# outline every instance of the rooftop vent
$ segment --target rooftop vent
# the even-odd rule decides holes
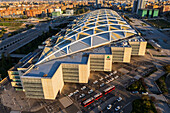
[[[49,75],[45,74],[44,73],[43,77],[47,77]]]

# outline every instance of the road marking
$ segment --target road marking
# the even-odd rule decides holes
[[[132,102],[130,102],[126,104],[122,109],[123,109],[131,103]]]

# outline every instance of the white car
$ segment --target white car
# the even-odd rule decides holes
[[[117,79],[119,76],[118,75],[113,78]]]
[[[117,100],[118,102],[122,101],[122,98],[120,96]]]
[[[119,111],[120,110],[120,106],[117,106],[115,109],[115,111]]]
[[[70,93],[68,96],[70,97],[73,96],[74,93]]]
[[[112,105],[110,103],[107,107],[107,111],[108,110],[112,108]]]
[[[142,95],[148,95],[148,92],[142,92]]]
[[[118,71],[114,71],[113,74],[116,74],[117,72]]]
[[[108,80],[107,79],[106,84],[110,83],[110,80]]]
[[[88,90],[88,94],[91,94],[93,92],[92,88],[89,92]]]
[[[82,98],[86,95],[84,94],[82,94],[78,97],[81,98]]]
[[[84,86],[80,89],[82,90],[86,89],[86,86]]]
[[[113,74],[114,73],[110,73],[109,76],[112,76]]]
[[[79,93],[79,90],[77,90],[73,93],[75,94]]]
[[[110,75],[106,75],[105,78],[108,78],[109,76]]]
[[[98,80],[102,81],[104,79],[102,77]]]
[[[114,79],[115,78],[111,78],[110,81],[113,81]]]
[[[101,86],[99,87],[103,87],[105,84],[103,83],[99,85]]]
[[[93,84],[97,84],[99,82],[97,80],[93,82]]]

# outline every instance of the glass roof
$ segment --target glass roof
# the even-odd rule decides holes
[[[55,45],[48,51],[53,51],[49,53],[51,54],[43,54],[47,56],[41,56],[37,64],[48,61],[48,59],[53,59],[61,57],[75,53],[83,50],[92,48],[96,46],[108,43],[108,44],[113,41],[126,38],[131,36],[137,34],[135,30],[131,28],[131,27],[122,17],[118,15],[118,13],[112,10],[108,9],[98,9],[100,10],[96,10],[77,18],[74,22],[76,22],[73,24],[75,24],[69,32],[66,32],[65,36],[59,38],[58,41],[56,41]],[[43,50],[46,52],[49,52],[47,51]]]

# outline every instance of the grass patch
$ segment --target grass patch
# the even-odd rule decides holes
[[[168,91],[165,81],[167,74],[164,75],[157,80],[156,82],[163,94],[168,94]]]
[[[147,90],[146,91],[147,86],[146,83],[145,83],[143,78],[141,78],[137,81],[136,81],[128,87],[127,88],[128,91],[139,91],[141,93],[142,92],[146,92]]]
[[[35,26],[31,24],[27,25],[26,24],[26,28],[21,28],[18,26],[15,27],[16,31],[12,32],[8,34],[8,37],[10,37],[17,34],[32,28]]]
[[[148,42],[146,48],[149,49],[154,49],[154,47],[149,43]]]
[[[134,100],[132,103],[132,108],[133,106],[132,111],[131,113],[157,113],[156,109],[153,103],[150,99],[136,99],[138,100]]]
[[[14,26],[12,27],[19,26],[20,26],[24,23],[14,22],[10,22],[12,23],[6,22],[2,22],[1,24],[0,22],[0,26]]]
[[[169,22],[162,19],[156,19],[154,20],[147,20],[147,22],[148,22],[154,26],[160,29],[166,28],[170,28],[170,23]]]

